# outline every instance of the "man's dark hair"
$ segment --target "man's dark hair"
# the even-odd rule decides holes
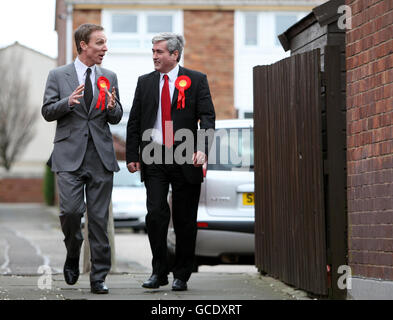
[[[77,50],[78,54],[82,53],[82,49],[79,42],[84,41],[87,45],[89,42],[91,33],[95,31],[103,31],[104,29],[103,27],[98,25],[92,24],[82,24],[75,30],[74,37]]]

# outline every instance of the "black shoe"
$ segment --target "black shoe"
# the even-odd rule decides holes
[[[187,282],[175,278],[172,285],[172,290],[175,291],[183,291],[187,290]]]
[[[151,289],[155,289],[168,284],[169,283],[168,280],[167,276],[162,277],[160,278],[157,274],[153,274],[149,279],[142,284],[142,287]]]
[[[104,281],[96,281],[98,282],[91,283],[91,293],[98,294],[108,294],[109,292],[109,290],[105,284]]]
[[[70,285],[74,285],[77,281],[79,277],[80,273],[79,270],[79,258],[69,258],[67,257],[65,262],[63,271],[65,282]]]

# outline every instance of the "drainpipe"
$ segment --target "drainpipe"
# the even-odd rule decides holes
[[[70,64],[73,60],[73,48],[72,44],[73,30],[73,5],[71,4],[67,4],[67,11],[66,32],[66,64]]]

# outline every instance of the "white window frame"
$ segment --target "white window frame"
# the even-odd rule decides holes
[[[289,51],[285,52],[281,45],[275,44],[276,22],[276,16],[280,15],[295,14],[299,20],[309,13],[302,11],[264,11],[236,10],[234,20],[234,99],[235,107],[238,111],[239,118],[244,118],[245,112],[253,112],[252,108],[252,99],[248,99],[252,96],[252,68],[257,65],[269,64],[289,56]],[[257,14],[258,34],[257,45],[245,45],[245,14],[252,13]]]
[[[116,53],[151,53],[151,46],[144,46],[144,42],[148,40],[151,45],[151,39],[156,34],[147,32],[147,16],[154,15],[168,15],[172,16],[172,32],[183,34],[183,10],[102,10],[102,24],[108,39],[108,45],[111,52]],[[126,15],[128,14],[137,16],[137,33],[116,33],[112,32],[112,15],[119,14]],[[132,47],[116,48],[115,46],[111,46],[111,41],[116,41],[118,40],[123,41],[140,40],[140,47]]]
[[[241,21],[242,25],[241,27],[243,35],[242,33],[243,40],[242,38],[243,44],[243,46],[247,48],[251,48],[260,46],[261,38],[260,30],[261,18],[259,13],[257,12],[244,12]],[[257,36],[256,43],[255,45],[246,44],[246,34],[245,36],[246,29],[246,25],[245,23],[246,19],[245,19],[247,15],[256,15],[256,22],[257,28],[256,32]]]
[[[282,49],[280,45],[275,44],[276,23],[275,19],[277,15],[294,15],[299,20],[307,14],[307,12],[299,11],[245,11],[235,11],[235,41],[240,49],[246,52],[265,51],[269,51],[278,49]],[[245,16],[248,14],[257,14],[257,32],[258,36],[256,45],[245,45]],[[268,30],[273,31],[268,33]]]

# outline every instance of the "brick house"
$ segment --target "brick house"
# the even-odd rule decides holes
[[[38,116],[34,124],[33,137],[26,147],[13,164],[9,172],[0,166],[0,202],[43,202],[43,195],[42,190],[45,165],[50,155],[53,145],[52,143],[55,131],[55,123],[47,123],[41,116]],[[25,78],[28,88],[28,98],[27,105],[39,115],[40,115],[42,103],[42,95],[44,91],[47,75],[56,65],[56,59],[55,59],[23,45],[17,42],[0,49],[0,61],[14,72],[18,71],[15,67],[15,63],[11,63],[19,60],[25,75],[29,75]]]
[[[101,0],[56,0],[56,29],[58,33],[59,45],[58,65],[62,65],[72,61],[76,53],[73,41],[73,30],[82,23],[90,22],[103,25],[108,39],[109,50],[102,65],[114,71],[118,74],[121,99],[125,110],[125,122],[132,102],[138,76],[153,70],[151,59],[151,36],[160,31],[171,31],[183,34],[186,40],[185,52],[181,64],[188,68],[195,69],[207,74],[218,119],[251,117],[253,108],[252,91],[252,66],[271,63],[287,56],[276,37],[289,26],[301,18],[315,6],[326,0],[284,0],[280,1],[264,0],[243,1],[229,0],[185,0],[159,1],[121,0],[117,1]]]
[[[349,261],[353,275],[351,295],[355,298],[364,298],[391,299],[393,295],[393,36],[393,0],[347,0],[346,4],[350,6],[352,13],[352,28],[347,30],[346,39],[347,95],[347,115],[348,205]]]

